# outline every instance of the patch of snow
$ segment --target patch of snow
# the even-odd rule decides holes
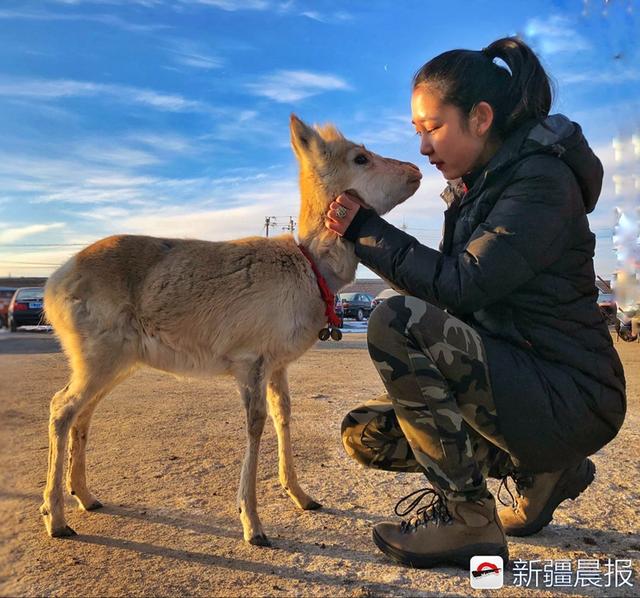
[[[366,332],[368,324],[367,319],[360,322],[356,320],[345,320],[343,326],[340,330],[344,333],[349,333]]]

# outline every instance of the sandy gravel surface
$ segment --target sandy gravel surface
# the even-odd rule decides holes
[[[277,481],[276,440],[272,425],[268,422],[263,439],[258,484],[261,519],[274,548],[257,548],[244,544],[234,502],[244,447],[243,411],[231,379],[184,381],[150,370],[141,371],[113,391],[95,413],[88,453],[90,487],[106,506],[97,512],[81,513],[68,501],[68,523],[80,534],[72,539],[49,540],[37,512],[46,473],[48,401],[66,383],[67,366],[51,335],[0,332],[0,448],[3,466],[0,471],[0,594],[4,596],[120,596],[124,595],[279,596],[465,595],[471,593],[467,572],[451,568],[412,570],[389,562],[371,543],[371,524],[389,518],[396,500],[424,483],[420,476],[370,471],[355,465],[343,452],[339,436],[340,421],[348,409],[383,390],[367,354],[363,334],[348,335],[342,343],[320,343],[291,368],[290,379],[293,402],[293,439],[300,482],[325,508],[315,512],[297,511]],[[504,588],[487,594],[515,595],[639,595],[640,529],[639,443],[640,429],[640,343],[617,343],[628,379],[629,414],[618,438],[593,458],[598,469],[596,481],[584,495],[558,509],[553,524],[534,537],[511,541],[511,559],[571,559],[575,568],[578,559],[634,559],[634,588],[514,588],[512,572],[506,575]]]

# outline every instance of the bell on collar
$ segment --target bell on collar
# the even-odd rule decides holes
[[[321,341],[326,341],[330,338],[331,334],[331,332],[329,328],[324,328],[319,331],[318,336]]]

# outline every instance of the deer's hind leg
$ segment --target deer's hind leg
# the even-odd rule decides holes
[[[75,433],[87,426],[90,416],[98,401],[119,381],[127,377],[122,368],[116,369],[111,356],[106,356],[93,367],[87,363],[78,368],[76,362],[69,384],[54,395],[50,405],[49,436],[49,454],[47,480],[43,496],[44,501],[40,509],[47,531],[51,537],[62,537],[76,534],[66,523],[64,512],[63,481],[65,451],[71,430],[75,427]],[[71,442],[71,484],[84,476],[84,444]],[[78,485],[89,507],[95,499],[86,489],[86,481],[84,487]],[[78,455],[77,464],[73,463],[73,455]]]
[[[283,368],[274,372],[269,383],[267,395],[270,414],[276,430],[278,441],[279,471],[279,479],[284,489],[296,505],[301,509],[310,510],[319,509],[322,505],[311,498],[301,488],[298,483],[294,465],[290,434],[290,397],[286,369]]]
[[[260,358],[248,366],[245,372],[236,372],[240,392],[246,411],[247,437],[247,445],[241,471],[241,477],[238,495],[238,507],[245,541],[253,545],[266,546],[271,545],[263,530],[257,511],[256,487],[258,454],[260,443],[266,417],[266,385],[264,360]]]
[[[87,486],[86,469],[86,447],[91,419],[96,408],[101,399],[105,397],[112,388],[129,375],[130,369],[117,376],[110,375],[107,379],[103,381],[103,385],[99,393],[93,397],[87,405],[79,411],[69,433],[69,441],[67,475],[67,490],[77,501],[81,509],[85,511],[95,510],[102,507],[102,503],[90,492]]]
[[[69,441],[67,475],[67,490],[76,499],[83,510],[90,511],[102,507],[102,503],[88,490],[86,478],[86,447],[90,421],[99,399],[95,399],[78,414],[69,433]]]

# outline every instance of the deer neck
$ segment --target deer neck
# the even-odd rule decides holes
[[[354,280],[358,261],[352,243],[347,242],[324,226],[325,214],[331,200],[340,193],[330,194],[319,184],[308,176],[301,176],[301,207],[298,224],[298,234],[299,242],[309,251],[322,275],[326,280],[331,292],[335,293]]]

